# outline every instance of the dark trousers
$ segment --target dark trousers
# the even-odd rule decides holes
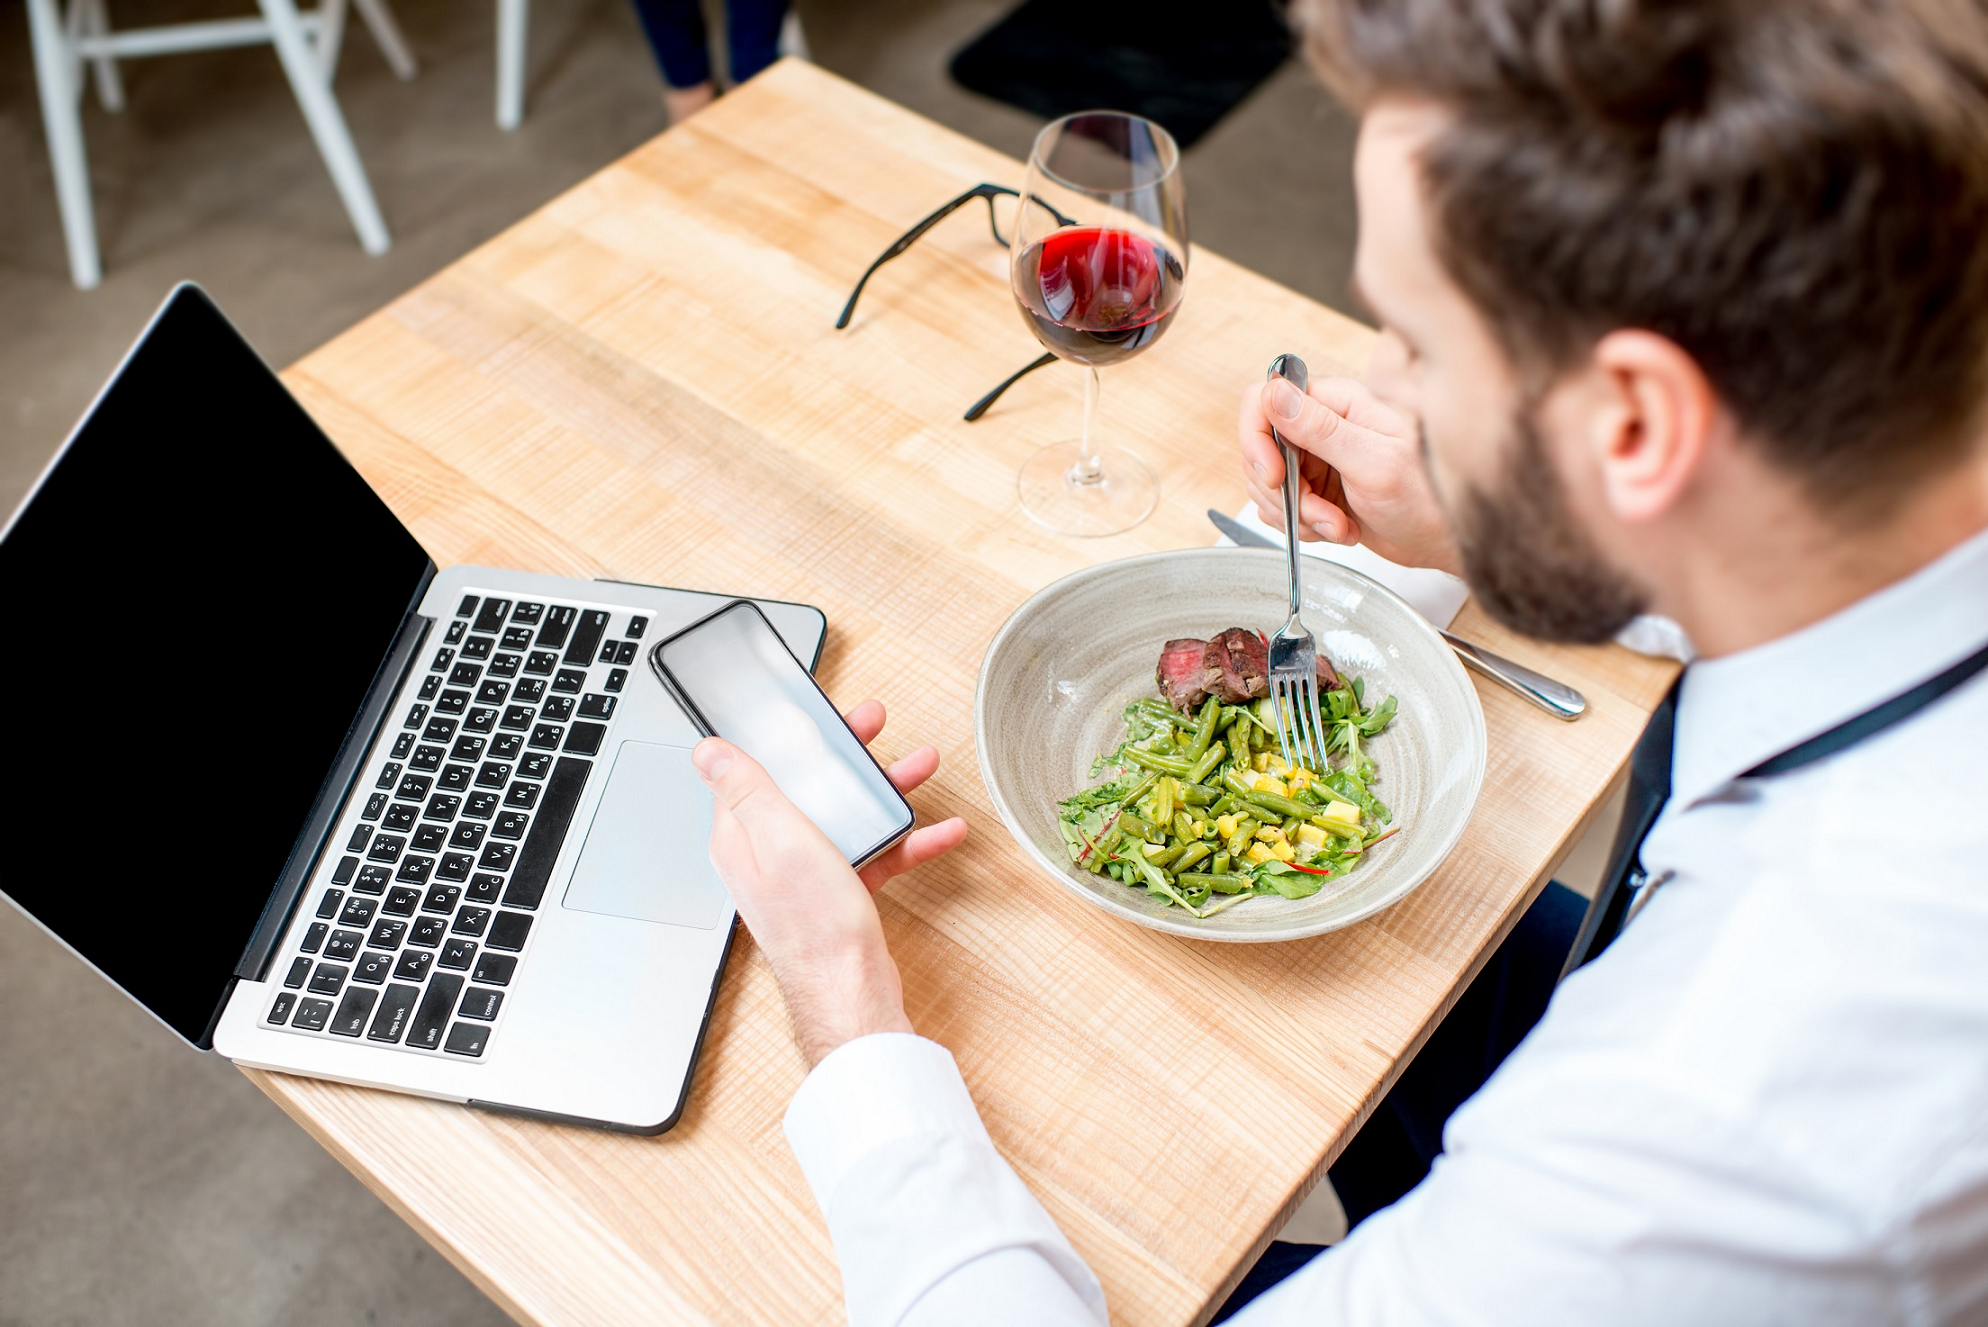
[[[1328,1172],[1352,1226],[1400,1198],[1424,1178],[1441,1150],[1441,1131],[1450,1114],[1475,1093],[1543,1015],[1586,912],[1587,900],[1556,882],[1549,884]],[[1211,1322],[1220,1323],[1322,1252],[1323,1246],[1273,1242]]]
[[[712,80],[709,39],[700,0],[634,0],[638,15],[666,82],[673,88],[690,88]],[[726,23],[730,78],[735,84],[746,80],[776,61],[780,30],[788,8],[788,0],[726,0]]]

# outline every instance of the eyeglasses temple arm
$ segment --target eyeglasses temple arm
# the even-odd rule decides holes
[[[932,228],[955,211],[975,199],[984,197],[989,200],[991,229],[992,223],[992,198],[997,195],[1016,196],[1017,191],[993,184],[980,184],[953,199],[923,219],[898,239],[873,262],[859,280],[835,325],[838,331],[848,326],[859,298],[871,276],[885,263],[902,254]],[[1000,234],[995,230],[997,241]]]
[[[1052,353],[1046,353],[1009,377],[972,405],[964,415],[965,421],[972,422],[984,415],[1006,390],[1022,378],[1036,370],[1055,362],[1058,357]]]

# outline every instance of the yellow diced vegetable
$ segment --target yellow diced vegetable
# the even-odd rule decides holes
[[[1218,835],[1224,839],[1230,838],[1236,833],[1238,816],[1231,814],[1226,814],[1216,818],[1215,825]]]
[[[1324,846],[1327,837],[1325,831],[1316,825],[1306,824],[1298,828],[1298,838],[1299,844],[1309,849],[1315,850]]]
[[[1323,809],[1317,819],[1327,822],[1325,827],[1338,833],[1343,827],[1346,832],[1357,833],[1359,829],[1360,814],[1357,807],[1344,801],[1334,800]]]
[[[1274,846],[1273,851],[1278,859],[1285,862],[1293,861],[1296,855],[1295,851],[1288,842],[1280,842]]]
[[[1291,769],[1285,777],[1293,791],[1303,790],[1316,782],[1316,775],[1307,768],[1301,766]]]
[[[1167,850],[1167,845],[1163,843],[1146,843],[1142,845],[1142,850],[1148,859],[1155,857]]]
[[[1269,762],[1277,758],[1272,752],[1257,752],[1251,764],[1256,772],[1261,773],[1269,771]]]
[[[1252,787],[1257,791],[1269,793],[1282,797],[1290,797],[1290,788],[1280,779],[1270,774],[1260,774],[1255,777]]]
[[[1253,843],[1245,855],[1245,860],[1253,864],[1260,864],[1278,859],[1270,847],[1262,843]]]

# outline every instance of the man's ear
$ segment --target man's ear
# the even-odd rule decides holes
[[[1591,413],[1589,442],[1601,496],[1618,519],[1630,524],[1654,520],[1672,509],[1704,467],[1722,413],[1716,392],[1695,359],[1668,338],[1646,331],[1622,330],[1609,333],[1596,342],[1589,368],[1598,408]]]

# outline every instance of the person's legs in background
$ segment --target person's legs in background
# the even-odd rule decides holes
[[[1351,1227],[1403,1196],[1426,1176],[1441,1148],[1442,1127],[1454,1110],[1478,1090],[1543,1015],[1586,912],[1588,900],[1556,882],[1547,886],[1328,1172]],[[1324,1246],[1273,1242],[1211,1322],[1219,1323],[1316,1256]]]
[[[710,62],[709,36],[700,0],[635,0],[636,10],[665,80],[664,101],[675,124],[707,106],[717,94]],[[781,28],[790,0],[727,0],[726,31],[730,83],[736,85],[764,69],[778,58]]]

